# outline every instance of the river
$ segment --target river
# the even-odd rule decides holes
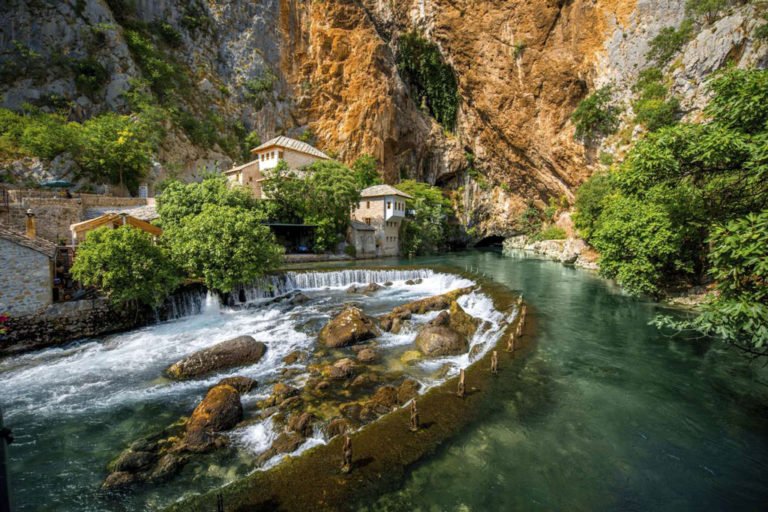
[[[529,257],[510,258],[493,251],[476,251],[408,261],[374,261],[370,265],[448,265],[477,272],[522,293],[530,306],[529,315],[537,330],[529,352],[501,379],[486,415],[409,473],[402,487],[370,501],[367,510],[481,511],[519,510],[764,510],[768,493],[768,371],[716,343],[668,338],[647,323],[664,308],[659,304],[632,299],[592,273]],[[131,441],[188,414],[205,389],[217,380],[170,385],[157,378],[164,366],[185,353],[246,328],[264,330],[269,341],[286,345],[267,353],[271,359],[251,376],[260,380],[274,378],[275,360],[311,341],[300,325],[315,325],[325,317],[318,311],[303,311],[306,318],[290,321],[284,310],[268,309],[259,313],[222,311],[210,303],[204,314],[98,340],[90,340],[5,361],[0,364],[0,399],[17,437],[10,458],[16,509],[24,512],[41,510],[114,511],[154,510],[193,487],[197,491],[232,480],[249,469],[241,454],[211,455],[203,464],[189,465],[173,482],[121,499],[107,499],[95,492],[104,474],[104,465]],[[420,297],[431,290],[425,289],[395,292],[376,306],[382,311],[399,301]],[[258,445],[266,434],[255,428],[241,433],[241,440]]]

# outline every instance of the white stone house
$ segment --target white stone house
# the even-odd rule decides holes
[[[361,199],[352,214],[352,220],[374,227],[376,231],[375,256],[395,256],[399,254],[400,246],[399,231],[406,214],[406,202],[411,196],[389,185],[377,185],[364,189],[361,193]]]
[[[53,301],[54,260],[57,246],[51,242],[38,238],[31,238],[20,233],[0,226],[0,312],[15,316],[34,313],[51,305]]]
[[[235,167],[223,172],[230,182],[239,184],[251,190],[254,196],[259,199],[265,199],[262,184],[265,178],[264,172],[277,167],[281,160],[285,161],[291,170],[297,171],[319,160],[330,160],[329,156],[307,143],[283,136],[278,136],[251,150],[251,154],[255,158],[250,162]]]

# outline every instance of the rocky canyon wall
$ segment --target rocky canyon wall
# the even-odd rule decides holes
[[[0,55],[7,60],[22,44],[50,60],[57,54],[96,58],[109,70],[109,81],[95,97],[80,94],[73,76],[53,70],[34,76],[4,77],[0,87],[3,105],[15,108],[55,92],[73,102],[78,116],[126,108],[121,95],[144,72],[125,39],[127,27],[118,10],[127,5],[150,32],[167,22],[181,37],[178,45],[166,51],[189,75],[193,88],[182,104],[204,120],[210,113],[259,133],[262,140],[283,133],[294,136],[310,130],[318,146],[348,163],[366,152],[377,158],[388,183],[408,176],[443,186],[452,197],[461,222],[484,234],[511,234],[522,210],[530,203],[542,208],[551,198],[572,201],[576,187],[599,167],[599,153],[622,154],[628,142],[617,137],[589,147],[575,140],[570,116],[580,101],[600,86],[611,84],[624,111],[624,129],[631,129],[632,86],[645,65],[650,42],[665,28],[678,26],[685,16],[685,0],[406,0],[216,0],[185,2],[174,0],[73,0],[65,2],[14,2],[0,14]],[[763,22],[757,5],[736,3],[712,23],[703,24],[664,71],[688,116],[696,119],[706,101],[705,77],[727,64],[766,66],[766,44],[753,39],[754,28]],[[436,45],[458,80],[459,109],[456,126],[450,133],[422,109],[398,68],[399,38],[415,31]],[[238,158],[216,144],[202,149],[183,130],[173,126],[159,157],[160,168],[179,163],[190,179],[202,165],[226,166]],[[94,49],[87,34],[111,26],[104,44]],[[249,83],[271,79],[259,98],[249,93]]]

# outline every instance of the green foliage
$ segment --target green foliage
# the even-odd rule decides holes
[[[161,246],[156,245],[148,233],[129,226],[122,226],[116,229],[103,227],[88,233],[85,241],[78,247],[77,254],[72,270],[73,277],[87,286],[96,286],[115,304],[136,302],[151,306],[158,306],[180,284],[180,275]]]
[[[700,314],[695,319],[680,322],[667,317],[662,317],[655,320],[656,325],[671,327],[680,330],[693,330],[705,335],[716,336],[738,347],[755,356],[768,356],[768,209],[758,213],[752,213],[714,229],[710,239],[712,250],[709,255],[710,263],[710,273],[716,283],[716,293],[710,295]]]
[[[571,118],[576,127],[576,137],[589,142],[614,133],[619,123],[619,109],[612,104],[612,86],[606,86],[599,89],[581,102],[573,113]]]
[[[545,228],[544,228],[538,233],[533,237],[537,240],[563,240],[567,238],[565,230],[559,227],[551,225]]]
[[[337,161],[317,161],[304,169],[301,175],[288,169],[287,164],[281,162],[276,169],[270,172],[263,184],[265,193],[269,197],[270,219],[281,222],[302,222],[316,226],[315,250],[322,251],[329,250],[341,240],[349,224],[351,211],[360,198],[360,190],[353,172],[347,167]]]
[[[764,103],[768,93],[768,81],[764,70],[730,70],[714,79],[711,85],[714,95],[708,109],[713,121],[706,124],[678,124],[661,128],[636,143],[623,163],[611,175],[597,175],[584,184],[577,194],[575,222],[578,229],[601,253],[601,270],[607,276],[614,277],[632,293],[660,294],[666,287],[681,282],[700,282],[705,278],[711,245],[708,241],[716,227],[768,209],[768,109]],[[655,80],[646,80],[646,86]]]
[[[71,67],[75,75],[75,83],[79,92],[87,96],[91,97],[105,85],[109,77],[109,75],[105,67],[93,57],[89,57],[79,60],[72,60]]]
[[[31,154],[49,160],[65,152],[76,154],[80,147],[79,138],[81,125],[67,122],[63,116],[56,114],[44,114],[40,113],[29,116],[19,116],[20,121],[24,127],[18,142],[20,146]]]
[[[645,201],[616,194],[606,199],[601,221],[592,234],[590,242],[601,254],[600,271],[605,277],[614,278],[630,293],[657,295],[664,272],[673,264],[680,247],[680,239],[667,213],[659,206]]]
[[[181,225],[186,218],[200,214],[205,206],[209,204],[249,210],[258,209],[257,203],[249,191],[241,187],[231,187],[225,177],[219,174],[207,174],[200,183],[182,183],[176,180],[171,180],[164,184],[163,191],[157,198],[157,210],[160,217],[161,225],[165,229]]]
[[[429,114],[448,130],[454,131],[459,105],[459,98],[457,81],[452,67],[444,61],[438,46],[415,32],[411,32],[399,37],[397,61],[399,70],[405,80],[410,86],[417,104],[422,105],[428,110]]]
[[[656,37],[650,41],[650,48],[646,57],[650,60],[655,62],[660,66],[665,66],[682,48],[693,36],[693,22],[686,18],[676,30],[673,26],[662,29]],[[700,0],[694,0],[696,3]]]
[[[136,118],[112,113],[107,113],[84,122],[82,128],[81,139],[82,149],[76,158],[82,169],[96,181],[105,179],[114,184],[124,184],[131,190],[136,190],[141,180],[146,174],[151,164],[151,158],[159,142],[158,126],[151,121],[141,117]]]
[[[262,76],[248,80],[243,84],[244,92],[244,97],[248,100],[254,102],[257,110],[262,108],[268,99],[270,93],[272,93],[277,82],[277,78],[271,70],[266,70]]]
[[[723,10],[729,4],[728,0],[687,0],[686,5],[686,11],[693,16],[704,16],[708,23],[712,23],[715,19],[719,11]]]
[[[731,69],[716,76],[709,82],[709,87],[714,95],[707,108],[707,113],[713,117],[716,122],[730,129],[750,134],[767,131],[768,127],[768,70],[742,69]]]
[[[153,28],[160,36],[165,43],[174,48],[181,46],[182,40],[181,34],[170,24],[164,21],[159,21],[152,24]]]
[[[345,254],[353,258],[357,257],[357,251],[355,246],[350,244],[346,246],[344,250]]]
[[[165,235],[174,261],[191,276],[202,279],[208,288],[222,292],[231,292],[237,284],[248,283],[274,269],[281,263],[282,248],[276,244],[269,227],[264,224],[265,217],[255,210],[238,207],[207,203],[203,205],[199,213],[185,217],[182,222],[174,224],[167,228]]]
[[[577,192],[575,204],[576,211],[573,217],[574,224],[583,238],[590,240],[592,234],[603,211],[605,199],[613,192],[614,188],[611,174],[607,173],[596,173],[580,186]]]
[[[768,22],[755,28],[753,33],[753,37],[759,40],[764,41],[768,40]],[[768,21],[768,16],[763,15],[764,20]]]
[[[635,121],[643,125],[650,131],[656,131],[662,127],[674,124],[680,115],[680,108],[679,101],[676,97],[668,98],[668,89],[663,83],[663,76],[660,68],[652,67],[641,72],[637,83],[632,90],[638,95],[632,106],[636,116]]]
[[[543,213],[531,203],[529,203],[518,219],[517,223],[518,231],[523,234],[531,236],[540,232],[543,224]]]
[[[400,235],[401,241],[401,249],[404,254],[413,255],[433,253],[445,247],[447,241],[448,233],[446,228],[448,219],[452,213],[450,200],[444,196],[442,190],[429,184],[412,180],[407,180],[397,184],[397,189],[414,197],[406,202],[407,208],[414,211],[414,216],[403,222]]]
[[[354,177],[357,184],[358,189],[362,190],[371,186],[381,184],[382,181],[378,171],[378,162],[372,155],[365,154],[356,159],[352,165],[352,169],[354,173]]]

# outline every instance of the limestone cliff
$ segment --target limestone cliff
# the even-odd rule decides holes
[[[0,13],[0,55],[4,62],[0,91],[3,105],[18,109],[24,101],[43,103],[54,94],[72,102],[72,118],[82,118],[106,110],[125,110],[122,93],[130,87],[130,79],[147,75],[136,50],[126,43],[126,31],[139,27],[156,40],[172,34],[174,44],[160,48],[188,76],[191,86],[179,107],[207,123],[215,122],[218,131],[257,131],[265,139],[279,133],[294,135],[310,130],[318,146],[348,162],[367,152],[380,160],[384,177],[391,183],[406,175],[441,185],[452,195],[461,221],[481,233],[510,234],[520,213],[530,201],[542,208],[551,197],[571,200],[578,185],[599,167],[599,153],[621,154],[633,129],[631,111],[632,86],[647,63],[648,43],[666,27],[677,27],[685,16],[685,0],[531,0],[526,2],[494,0],[198,0],[191,2],[176,0],[71,0],[59,2],[13,2]],[[698,24],[696,32],[664,70],[688,117],[697,118],[706,100],[705,77],[727,64],[766,66],[767,45],[754,39],[754,29],[764,22],[760,5],[735,3],[710,22]],[[452,66],[458,83],[459,110],[455,129],[450,134],[419,105],[397,66],[400,36],[416,31],[438,47],[443,60]],[[575,139],[570,116],[580,101],[599,86],[613,84],[616,101],[624,106],[624,138],[617,136],[587,147]],[[176,164],[191,178],[202,165],[226,166],[239,155],[221,140],[202,148],[183,127],[173,126],[159,156],[159,177]],[[108,71],[108,81],[95,93],[83,94],[71,69],[49,65],[63,55],[70,59],[96,58]],[[28,59],[30,49],[46,67],[17,66]],[[8,72],[11,60],[21,72]],[[253,83],[262,85],[254,94]]]

